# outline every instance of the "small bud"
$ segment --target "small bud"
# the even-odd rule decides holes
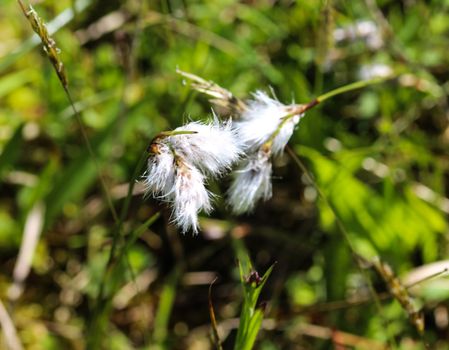
[[[262,279],[258,273],[257,271],[252,271],[246,280],[247,284],[251,285],[252,287],[256,287],[260,285],[262,281]]]

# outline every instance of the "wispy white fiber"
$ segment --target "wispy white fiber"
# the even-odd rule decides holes
[[[278,155],[283,152],[285,147],[292,136],[295,128],[297,124],[303,115],[295,115],[284,123],[280,129],[279,132],[273,140],[272,146],[272,150],[273,154]]]
[[[196,132],[195,134],[173,135],[169,140],[180,155],[209,175],[215,177],[222,175],[225,171],[230,169],[231,165],[237,160],[242,152],[240,144],[236,136],[236,132],[233,128],[231,122],[220,123],[216,117],[213,122],[206,124],[198,122],[192,122],[173,131],[192,131]]]
[[[224,174],[240,156],[242,152],[236,133],[230,122],[221,123],[216,119],[212,122],[207,124],[198,122],[192,122],[176,129],[170,133],[159,134],[150,146],[151,153],[147,165],[147,170],[144,175],[147,192],[158,198],[167,201],[172,209],[171,219],[180,229],[184,234],[191,229],[194,233],[198,233],[198,212],[203,211],[208,212],[212,210],[210,193],[205,186],[207,176],[218,177]]]
[[[242,115],[240,120],[235,124],[239,138],[249,152],[254,152],[270,139],[270,137],[276,133],[272,145],[272,152],[276,155],[282,152],[293,133],[295,127],[300,119],[301,115],[295,115],[284,122],[284,118],[289,116],[291,108],[274,99],[270,98],[265,92],[257,91],[253,95],[253,99],[248,102],[248,109]]]
[[[247,212],[251,212],[259,199],[268,200],[272,195],[272,186],[271,182],[272,164],[270,160],[270,152],[267,152],[261,149],[244,160],[238,170],[234,171],[234,180],[228,192],[228,202],[235,214],[241,214]]]
[[[147,170],[144,175],[144,183],[146,188],[146,192],[156,197],[166,197],[174,190],[172,190],[174,183],[175,177],[174,156],[168,145],[161,143],[157,143],[154,147],[156,152],[149,157],[147,164]]]
[[[172,218],[174,223],[181,229],[182,233],[186,233],[190,228],[196,234],[198,231],[198,212],[202,211],[209,212],[213,209],[210,202],[210,194],[207,190],[204,184],[205,180],[203,174],[195,167],[187,163],[178,160],[177,164],[173,195],[173,207]]]

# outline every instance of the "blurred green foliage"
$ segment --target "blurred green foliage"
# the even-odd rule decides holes
[[[316,349],[339,348],[338,341],[352,348],[423,349],[448,349],[448,279],[442,277],[420,283],[412,294],[423,307],[427,328],[422,338],[417,334],[399,303],[389,298],[382,300],[380,312],[371,299],[355,306],[353,302],[369,297],[368,276],[378,294],[388,290],[382,279],[369,269],[361,273],[338,227],[337,214],[358,254],[370,259],[378,254],[400,276],[418,275],[419,279],[444,271],[444,264],[423,273],[417,268],[448,257],[449,176],[448,63],[449,1],[398,1],[389,0],[343,1],[234,1],[139,1],[68,0],[32,2],[57,42],[69,79],[69,87],[97,159],[92,159],[81,136],[81,131],[58,79],[15,0],[4,0],[0,6],[0,258],[0,298],[7,306],[25,349],[84,349],[95,302],[111,246],[111,237],[115,224],[102,193],[94,161],[98,163],[117,211],[124,205],[126,190],[141,155],[154,135],[190,120],[203,120],[212,114],[207,99],[193,92],[175,72],[176,67],[214,81],[244,99],[257,89],[273,90],[280,101],[305,103],[322,93],[387,70],[396,76],[394,80],[331,98],[305,115],[289,145],[309,169],[324,198],[287,154],[275,161],[274,197],[266,203],[261,203],[251,216],[231,217],[222,199],[217,199],[217,211],[202,220],[203,233],[197,237],[177,235],[165,214],[146,230],[137,229],[164,206],[150,198],[144,198],[138,183],[123,225],[123,232],[140,234],[129,248],[107,287],[110,305],[100,339],[104,349],[211,349],[207,288],[217,274],[220,278],[214,286],[214,306],[225,350],[234,347],[242,302],[235,241],[245,246],[257,270],[264,271],[278,261],[259,299],[269,301],[256,349]],[[43,227],[23,293],[17,301],[8,300],[18,253],[37,205],[43,204]],[[229,182],[225,180],[209,185],[215,192],[223,194]]]

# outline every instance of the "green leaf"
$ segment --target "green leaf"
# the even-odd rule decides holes
[[[260,308],[256,307],[260,293],[273,269],[274,265],[269,268],[262,277],[259,277],[258,273],[252,269],[252,265],[249,258],[245,258],[246,263],[244,266],[239,260],[239,268],[244,300],[240,317],[240,321],[234,349],[251,349],[253,346],[261,325],[263,318],[263,313]]]
[[[67,202],[80,198],[97,177],[97,170],[94,161],[87,150],[84,150],[79,156],[72,160],[70,164],[66,167],[55,181],[53,188],[46,199],[47,205],[46,226],[50,225],[55,218],[59,215]],[[105,129],[95,136],[91,142],[95,154],[99,157],[101,148],[110,141],[113,134],[115,123],[113,122]]]
[[[0,155],[0,180],[6,171],[14,165],[18,158],[21,150],[21,146],[23,142],[22,133],[23,125],[20,125],[15,131],[13,135],[7,143],[4,148]]]
[[[16,89],[34,79],[35,75],[32,74],[36,71],[32,70],[23,70],[16,72],[12,73],[1,78],[0,83],[0,99]]]

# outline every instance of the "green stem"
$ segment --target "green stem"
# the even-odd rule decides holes
[[[145,150],[141,155],[132,175],[130,184],[129,185],[127,195],[123,206],[120,213],[119,221],[117,230],[114,232],[115,234],[113,237],[115,244],[117,244],[120,236],[121,229],[129,208],[132,196],[133,191],[136,181],[137,177],[142,173],[142,168],[147,158],[147,153]],[[111,256],[112,258],[115,252],[113,248],[115,248],[113,242],[113,246],[111,249]]]
[[[180,130],[178,131],[174,130],[172,131],[163,131],[156,135],[151,141],[147,149],[147,152],[151,154],[159,152],[155,150],[154,151],[153,146],[157,149],[157,145],[159,141],[167,137],[173,136],[184,135],[197,134],[197,131],[190,131]]]
[[[172,131],[164,131],[158,134],[160,135],[157,135],[163,137],[172,136],[182,135],[195,134],[199,132],[195,131],[191,131],[181,130],[177,131],[176,130]]]
[[[320,103],[330,98],[340,94],[359,89],[372,85],[378,84],[391,79],[395,77],[392,76],[388,76],[388,77],[377,78],[355,82],[335,89],[323,94],[316,98],[316,102]]]
[[[178,264],[167,278],[162,289],[159,300],[159,305],[154,320],[152,339],[152,345],[146,349],[156,349],[160,350],[168,348],[167,340],[169,335],[168,330],[169,323],[173,308],[176,296],[176,292],[180,277],[182,273],[182,268]]]
[[[123,256],[126,256],[129,250],[134,244],[137,240],[160,216],[160,212],[157,212],[154,214],[142,224],[135,229],[127,236],[126,237],[126,242],[123,248],[120,252],[118,256],[117,261],[120,261]]]
[[[94,151],[86,131],[80,114],[76,107],[73,99],[69,89],[67,86],[63,86],[64,91],[73,111],[76,120],[80,128],[81,134],[84,142],[86,146],[88,152],[94,164],[100,184],[102,190],[107,204],[115,222],[118,223],[118,216],[116,211],[110,194],[106,182],[100,163]]]
[[[115,226],[112,233],[112,244],[107,263],[99,285],[98,293],[96,297],[90,324],[88,328],[87,345],[88,350],[95,349],[99,346],[100,336],[102,332],[102,322],[108,306],[108,302],[110,298],[106,298],[105,293],[106,282],[113,272],[116,260],[116,252],[122,237],[120,233],[131,201],[133,189],[137,178],[141,172],[146,156],[146,151],[141,153],[142,154],[134,171],[128,188],[128,192],[123,206],[120,213],[120,216],[116,222]]]
[[[335,96],[348,92],[366,87],[372,85],[378,84],[391,79],[395,77],[389,76],[387,77],[377,78],[355,82],[335,89],[323,94],[319,96],[315,99],[304,105],[302,104],[291,106],[292,108],[291,112],[286,115],[281,122],[278,127],[269,138],[264,145],[267,147],[271,147],[271,145],[276,136],[279,134],[283,126],[292,118],[297,115],[300,115],[324,101]]]
[[[343,238],[352,254],[351,254],[360,274],[365,280],[367,284],[369,293],[370,293],[381,318],[386,327],[388,323],[384,316],[382,304],[380,299],[369,276],[361,265],[360,260],[356,258],[359,255],[350,237],[349,231],[346,228],[335,206],[331,202],[318,184],[314,179],[311,173],[304,164],[296,153],[291,149],[288,145],[286,149],[288,153],[307,179],[310,182],[317,192],[319,197],[331,211],[334,217],[337,226]],[[387,334],[388,338],[388,341],[393,348],[397,348],[394,338]]]
[[[273,142],[276,137],[280,132],[284,125],[292,118],[298,114],[294,112],[286,115],[278,126],[276,130],[271,135],[265,144],[267,147],[271,147],[272,142]]]

